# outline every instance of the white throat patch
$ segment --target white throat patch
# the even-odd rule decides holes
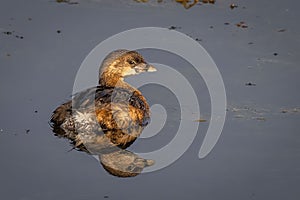
[[[129,70],[124,73],[123,76],[135,75],[138,74],[134,68],[133,68]]]

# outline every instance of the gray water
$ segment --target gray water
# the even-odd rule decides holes
[[[196,5],[187,11],[180,5],[167,0],[160,4],[153,1],[144,4],[131,1],[111,1],[81,0],[75,5],[46,0],[38,1],[31,0],[23,1],[2,0],[0,4],[0,85],[1,97],[0,112],[0,152],[1,156],[0,173],[1,180],[0,187],[1,199],[119,199],[286,199],[300,199],[300,133],[299,123],[300,115],[299,72],[300,54],[299,1],[236,1],[239,7],[232,10],[228,7],[233,1],[218,1],[213,5]],[[174,25],[178,30],[197,40],[209,53],[216,63],[223,78],[226,89],[228,105],[227,117],[221,137],[212,152],[202,160],[198,158],[199,149],[209,122],[200,123],[197,136],[192,144],[180,159],[164,169],[130,178],[119,178],[108,174],[94,158],[85,153],[72,150],[68,141],[54,136],[48,123],[52,112],[57,106],[70,98],[76,73],[87,54],[100,42],[113,35],[129,29],[148,26],[169,28]],[[171,127],[176,127],[180,119],[176,114],[169,116],[167,127],[152,139],[139,139],[130,147],[131,151],[142,152],[159,148],[172,139]],[[149,62],[165,63],[178,69],[187,62],[166,52],[150,50],[140,51]],[[208,119],[210,114],[210,100],[204,81],[191,71],[185,71],[191,81],[198,81],[197,93],[204,118]],[[167,103],[163,96],[157,95],[159,88],[145,88],[141,90],[150,101]],[[234,25],[242,21],[247,24],[248,28],[241,28]],[[173,107],[178,106],[175,101],[166,106]],[[247,86],[248,82],[256,85]]]

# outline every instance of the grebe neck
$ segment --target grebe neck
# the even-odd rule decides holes
[[[118,76],[114,74],[112,75],[113,74],[103,72],[100,77],[99,81],[99,85],[108,87],[112,87],[123,88],[132,91],[138,91],[138,90],[126,82],[125,82],[123,77],[122,76]]]

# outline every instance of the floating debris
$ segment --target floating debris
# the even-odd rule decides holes
[[[167,29],[172,30],[181,29],[181,27],[171,26]]]
[[[238,23],[237,22],[236,26],[242,28],[248,28],[248,24],[247,26],[246,23],[242,21]]]
[[[29,134],[30,130],[31,129],[27,129],[26,132],[26,134]]]
[[[27,21],[32,21],[32,18],[30,17],[26,18],[29,20]]]
[[[213,29],[215,27],[211,26],[210,25],[210,29]]]
[[[236,115],[234,115],[234,118],[245,118],[245,116],[240,114]]]
[[[285,29],[281,29],[277,30],[277,32],[285,32],[287,30]]]
[[[6,31],[1,33],[8,35],[12,35],[13,31]]]
[[[277,56],[279,54],[277,53],[273,53],[274,56]]]
[[[255,44],[252,42],[248,42],[249,45]]]
[[[197,41],[202,41],[202,39],[196,38],[194,39]]]
[[[234,118],[238,118],[247,120],[251,119],[252,120],[266,121],[265,115],[270,112],[270,110],[262,108],[253,108],[248,106],[236,107],[228,106],[228,108],[227,108],[229,112],[233,112],[233,116]]]
[[[12,55],[8,53],[7,52],[6,56],[9,57]]]
[[[14,36],[16,37],[15,38],[21,39],[25,38],[23,36],[15,35],[14,32],[15,31],[5,31],[1,33],[4,33],[2,34]]]
[[[215,0],[202,0],[202,3],[204,3],[207,4],[205,3],[214,4],[215,2]]]
[[[104,198],[109,198],[109,196],[105,195]]]
[[[35,109],[34,113],[38,113],[37,109],[36,111]]]
[[[249,82],[244,84],[247,86],[256,86],[256,84],[254,83]]]
[[[197,122],[207,122],[207,120],[202,118],[199,119],[194,121]]]
[[[266,121],[266,118],[264,117],[254,117],[254,119],[261,121]]]
[[[199,0],[194,0],[194,2],[192,3],[188,3],[191,1],[189,0],[176,0],[176,2],[182,4],[184,8],[189,9],[190,8],[199,2]]]
[[[225,21],[224,25],[230,25],[230,23],[226,22]]]
[[[57,3],[63,3],[72,4],[70,5],[75,4],[80,4],[78,2],[74,2],[70,0],[56,0]]]
[[[55,31],[59,34],[61,33],[61,30],[59,30]]]
[[[210,4],[214,4],[215,2],[215,0],[192,0],[194,1],[190,0],[175,0],[176,3],[181,3],[179,4],[183,5],[184,8],[188,9],[192,7],[198,3],[199,2],[205,3],[205,4],[209,3]],[[149,1],[150,0],[133,0],[136,2],[141,3],[145,3]],[[162,3],[164,1],[162,0],[157,0],[158,3]],[[63,2],[65,1],[61,0],[59,0]]]
[[[232,3],[230,6],[231,9],[237,8],[238,6],[236,4]]]
[[[281,113],[299,113],[300,112],[300,108],[285,108],[287,109],[283,109],[282,108]]]
[[[23,39],[24,37],[23,36],[15,35],[16,38]]]

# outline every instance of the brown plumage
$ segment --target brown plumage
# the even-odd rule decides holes
[[[101,141],[109,141],[109,146],[118,146],[122,148],[128,147],[141,133],[144,127],[149,123],[150,117],[149,105],[141,92],[124,81],[124,77],[141,73],[142,72],[149,72],[156,71],[154,67],[146,63],[141,55],[135,51],[121,50],[117,50],[112,52],[105,58],[100,67],[99,74],[99,85],[74,95],[71,101],[65,103],[58,107],[53,113],[51,120],[52,127],[57,136],[69,138],[77,148],[88,141],[94,144],[96,140]],[[95,140],[95,136],[100,138]]]

